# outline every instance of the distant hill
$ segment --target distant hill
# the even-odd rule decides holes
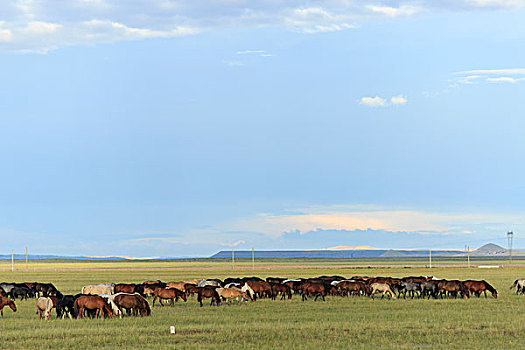
[[[492,243],[488,243],[477,249],[472,252],[471,253],[472,256],[501,256],[508,255],[508,250],[498,245]]]
[[[255,251],[254,253],[256,258],[371,258],[390,257],[394,258],[411,257],[426,257],[430,254],[428,250],[405,250],[379,249],[375,249],[369,250],[365,249],[347,250],[301,250],[279,251]],[[432,256],[446,256],[450,257],[459,255],[464,252],[459,250],[432,250]],[[231,258],[232,254],[231,250],[218,252],[209,258]],[[240,258],[252,258],[252,250],[249,251],[235,251],[235,257]]]
[[[28,258],[29,260],[48,259],[59,259],[82,260],[102,260],[100,261],[109,260],[148,260],[161,259],[157,257],[140,258],[121,256],[70,256],[48,255],[29,255]],[[26,258],[25,254],[14,254],[14,259],[19,260],[25,260]],[[10,255],[0,254],[0,259],[10,259],[13,257]]]

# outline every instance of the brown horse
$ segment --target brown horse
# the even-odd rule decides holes
[[[457,280],[450,280],[452,281],[444,280],[440,280],[442,281],[438,281],[438,286],[439,292],[442,296],[443,295],[448,292],[449,296],[457,297],[457,296],[459,292],[464,299],[470,298],[469,297],[469,293],[468,289],[461,281]]]
[[[82,295],[76,299],[74,304],[75,314],[83,318],[85,317],[85,310],[96,310],[95,317],[100,316],[103,320],[105,311],[109,317],[113,317],[113,312],[111,308],[102,297],[94,295]]]
[[[327,291],[325,284],[321,282],[309,282],[309,281],[301,284],[299,288],[302,295],[302,301],[303,301],[307,300],[307,296],[310,296],[315,295],[314,301],[316,301],[319,296],[321,296],[324,302]]]
[[[480,297],[481,293],[484,293],[486,299],[487,295],[486,294],[487,290],[491,293],[494,298],[497,298],[497,291],[489,284],[484,280],[480,281],[470,280],[468,280],[463,282],[463,283],[466,287],[468,290],[468,292],[479,297]]]
[[[137,286],[136,284],[129,284],[119,283],[121,284],[116,284],[114,288],[114,293],[127,293],[132,294],[136,292]]]
[[[184,285],[184,289],[187,295],[192,296],[196,293],[198,292],[198,288],[196,284],[190,283],[185,283]]]
[[[160,288],[160,287],[155,289],[154,293],[153,306],[154,308],[155,302],[158,298],[161,306],[164,306],[161,301],[164,299],[169,299],[170,301],[171,306],[174,306],[174,302],[178,301],[180,297],[183,301],[187,301],[187,298],[185,293],[175,288]]]
[[[257,295],[260,299],[261,298],[265,296],[267,297],[271,297],[272,293],[271,291],[271,287],[269,283],[265,281],[247,281],[246,283],[253,291],[254,295],[252,295],[252,298],[255,302]]]
[[[201,308],[203,305],[202,300],[205,298],[211,298],[210,306],[211,306],[215,303],[218,306],[220,306],[221,300],[216,290],[212,287],[207,286],[205,287],[197,287],[197,299],[200,304]]]
[[[279,293],[281,293],[281,300],[285,299],[285,297],[288,297],[288,299],[292,299],[291,288],[287,285],[279,283],[270,283],[271,289],[271,296],[272,300],[275,300]]]
[[[2,320],[3,318],[3,308],[6,306],[10,307],[15,313],[17,310],[15,303],[13,300],[3,297],[0,296],[0,312]]]
[[[370,294],[370,289],[365,282],[359,281],[342,281],[336,285],[337,290],[339,290],[342,296],[349,295],[366,295]]]
[[[169,282],[165,285],[170,288],[175,288],[184,292],[186,292],[185,287],[186,282]]]
[[[147,301],[143,297],[138,294],[126,294],[122,293],[117,295],[113,298],[114,303],[115,303],[121,312],[121,316],[123,314],[122,311],[123,307],[125,309],[132,310],[134,316],[140,315],[142,317],[151,315],[151,310]]]

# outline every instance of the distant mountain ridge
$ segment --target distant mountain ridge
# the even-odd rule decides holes
[[[256,258],[392,258],[429,257],[429,250],[417,249],[383,249],[366,246],[336,246],[336,247],[319,250],[286,250],[280,251],[276,250],[268,251],[255,251],[254,253]],[[508,255],[508,250],[498,245],[492,243],[488,243],[477,249],[470,252],[470,256],[489,257],[491,256],[495,257]],[[468,255],[464,250],[454,249],[447,250],[439,249],[432,249],[432,257],[460,257]],[[235,258],[252,258],[252,251],[241,251],[234,251]],[[209,258],[231,258],[232,253],[229,249],[228,251],[220,251]],[[525,252],[513,250],[513,254],[522,256]]]
[[[159,257],[138,257],[116,256],[71,256],[49,255],[40,255],[36,254],[34,255],[29,255],[28,258],[29,260],[48,259],[59,259],[82,260],[102,260],[134,260],[132,261],[141,260],[148,260],[163,259]],[[14,254],[14,259],[19,260],[25,260],[26,258],[25,254]],[[13,257],[10,255],[0,254],[0,259],[10,259]]]

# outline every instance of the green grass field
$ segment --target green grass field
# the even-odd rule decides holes
[[[282,261],[259,261],[254,271],[249,261],[240,261],[238,267],[243,269],[231,271],[231,264],[226,261],[112,262],[49,262],[31,263],[30,270],[0,271],[0,280],[14,282],[29,281],[52,282],[65,294],[77,294],[83,285],[106,282],[140,282],[153,279],[168,281],[198,278],[224,278],[230,276],[279,276],[291,278],[338,274],[347,277],[354,275],[387,275],[395,277],[425,274],[450,279],[485,279],[499,291],[498,299],[472,298],[468,300],[387,300],[351,297],[327,297],[326,302],[301,301],[299,297],[284,301],[260,300],[239,305],[207,306],[200,308],[195,299],[177,303],[175,307],[154,308],[151,317],[96,320],[63,320],[39,321],[36,313],[35,300],[17,301],[18,312],[14,313],[8,308],[3,309],[5,318],[0,322],[0,349],[126,348],[222,348],[226,349],[279,348],[335,348],[468,349],[472,348],[505,349],[521,347],[521,340],[525,335],[525,327],[521,320],[525,310],[525,297],[519,297],[509,291],[509,287],[516,278],[525,277],[525,269],[521,267],[506,267],[497,269],[461,268],[407,268],[413,261],[398,261],[390,268],[368,268],[368,266],[387,264],[383,261],[360,261],[361,267],[344,268],[348,261],[333,260],[323,261],[302,259]],[[503,265],[503,261],[483,261],[484,264]],[[177,334],[170,334],[169,329],[173,323]]]

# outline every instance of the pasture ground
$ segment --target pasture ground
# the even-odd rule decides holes
[[[83,285],[107,282],[138,282],[157,279],[168,281],[199,278],[221,278],[239,276],[276,276],[292,278],[325,275],[341,275],[348,277],[355,275],[384,276],[432,275],[449,279],[485,279],[499,291],[499,298],[472,298],[468,300],[387,300],[351,297],[327,297],[326,302],[309,300],[303,303],[299,297],[283,301],[260,300],[248,303],[200,308],[195,299],[177,303],[175,307],[154,307],[151,317],[97,320],[63,320],[39,321],[36,313],[35,300],[17,301],[18,312],[14,313],[8,308],[4,309],[4,319],[0,321],[0,349],[9,349],[144,348],[165,349],[182,348],[201,349],[275,349],[330,348],[359,349],[388,348],[411,349],[504,349],[521,348],[525,332],[525,325],[522,321],[525,309],[525,296],[519,297],[508,290],[514,279],[525,277],[525,268],[520,266],[486,269],[458,267],[438,267],[454,265],[447,261],[436,261],[437,268],[411,267],[407,266],[424,266],[425,261],[316,260],[260,260],[252,271],[250,261],[240,261],[233,272],[228,261],[203,260],[193,261],[131,262],[82,262],[60,261],[31,263],[30,270],[0,271],[0,280],[10,282],[34,281],[54,283],[64,294],[77,294]],[[505,265],[504,261],[487,261],[482,264]],[[170,334],[169,329],[173,323],[177,334]],[[5,261],[0,263],[0,268],[4,268],[9,264]],[[385,265],[385,261],[392,267],[367,267]]]

